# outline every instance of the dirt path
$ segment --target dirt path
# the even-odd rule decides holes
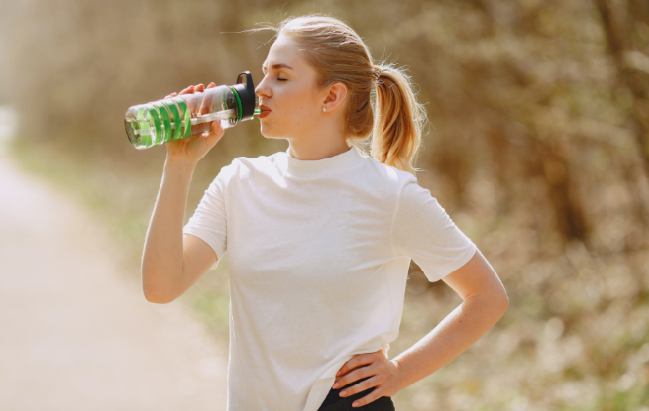
[[[148,303],[143,297],[140,281],[123,273],[111,259],[113,246],[102,231],[86,212],[42,182],[22,173],[0,147],[0,403],[0,409],[8,411],[86,410],[137,411],[221,410],[225,408],[225,380],[227,351],[216,344],[178,301],[164,306]]]

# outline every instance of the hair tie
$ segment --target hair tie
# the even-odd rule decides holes
[[[379,80],[381,76],[384,72],[383,68],[379,65],[374,65],[373,69],[373,73],[376,80],[377,81]]]

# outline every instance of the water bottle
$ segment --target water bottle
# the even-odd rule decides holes
[[[254,83],[250,71],[244,71],[238,75],[236,84],[230,86],[224,85],[207,88],[202,92],[197,92],[190,94],[181,94],[147,103],[132,106],[127,109],[124,122],[127,136],[129,140],[139,151],[174,140],[178,140],[201,134],[210,130],[211,122],[219,120],[222,128],[230,128],[242,121],[249,120],[260,114]],[[203,114],[198,113],[203,106]]]

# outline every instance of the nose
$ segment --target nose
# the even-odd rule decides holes
[[[272,94],[271,90],[267,87],[266,82],[266,76],[264,76],[261,81],[257,86],[255,89],[255,93],[260,97],[271,98]]]

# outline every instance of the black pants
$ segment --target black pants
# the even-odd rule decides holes
[[[332,388],[318,410],[319,411],[353,411],[357,410],[364,411],[395,411],[395,407],[390,397],[383,396],[366,405],[359,407],[352,407],[352,403],[356,400],[366,396],[373,391],[376,387],[372,387],[366,390],[347,397],[341,397],[337,394],[345,388],[357,384],[370,378],[369,377],[336,389]]]

